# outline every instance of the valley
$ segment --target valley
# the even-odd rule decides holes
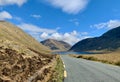
[[[79,82],[79,81],[86,82],[90,81],[88,82],[104,81],[108,80],[110,82],[119,82],[119,74],[114,71],[115,69],[118,73],[119,71],[119,67],[113,66],[114,65],[120,66],[120,57],[119,52],[120,54],[119,45],[119,34],[118,36],[120,26],[118,27],[105,33],[101,37],[105,36],[109,41],[109,34],[113,33],[114,38],[115,40],[111,40],[111,43],[115,41],[117,43],[113,44],[108,45],[111,47],[105,47],[105,49],[100,49],[100,50],[92,48],[92,47],[89,41],[86,42],[87,39],[81,41],[72,46],[70,50],[70,45],[63,41],[59,41],[51,39],[49,39],[40,43],[33,38],[17,27],[9,23],[4,21],[5,22],[0,22],[0,34],[1,38],[0,43],[0,67],[1,65],[0,72],[0,82],[6,81],[11,82],[17,82],[15,81],[22,82],[64,82],[74,82],[72,81]],[[90,50],[88,47],[84,48],[77,44],[85,43],[81,46],[88,44],[89,42],[89,47],[91,46]],[[73,51],[78,51],[78,48],[81,48],[80,52],[75,52]],[[102,44],[100,40],[98,44]],[[118,44],[117,45],[117,47],[114,47],[115,44]],[[9,38],[8,35],[12,35]],[[95,44],[97,46],[97,40]],[[94,67],[95,71],[92,71]],[[104,79],[100,79],[103,77],[104,75]],[[114,64],[112,65],[107,65],[109,64]],[[28,41],[33,43],[27,43],[29,42]],[[116,34],[117,32],[117,36],[115,36]],[[22,40],[21,36],[23,36]],[[94,79],[91,77],[95,77]],[[110,69],[107,71],[105,70]],[[111,75],[114,74],[115,76]],[[114,30],[118,29],[117,30],[117,31]],[[76,46],[76,48],[73,47]],[[60,52],[55,52],[58,51]],[[52,53],[54,52],[55,54]],[[98,63],[101,62],[103,63]],[[102,64],[105,63],[107,64]],[[89,69],[87,68],[90,67]],[[113,71],[111,70],[114,69]]]
[[[0,0],[0,82],[120,82],[120,5],[120,0]]]

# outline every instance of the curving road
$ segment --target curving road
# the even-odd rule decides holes
[[[105,64],[98,62],[90,61],[82,59],[73,58],[69,56],[65,55],[62,55],[61,57],[65,65],[65,68],[67,72],[67,76],[64,80],[64,82],[120,82],[120,67],[111,65]]]

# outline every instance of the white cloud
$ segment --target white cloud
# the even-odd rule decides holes
[[[30,16],[37,19],[41,18],[41,15],[33,14]]]
[[[39,36],[43,39],[47,39],[48,37],[48,33],[44,32]]]
[[[0,6],[11,5],[15,4],[19,6],[21,6],[26,2],[28,1],[26,0],[0,0]]]
[[[110,28],[114,28],[120,26],[120,20],[110,20],[108,23],[108,27]]]
[[[63,9],[61,10],[63,11],[70,14],[76,14],[83,10],[84,9],[85,9],[89,1],[90,0],[45,0],[53,6],[57,8]]]
[[[62,34],[58,33],[51,33],[53,34],[49,37],[53,39],[60,40],[63,38]]]
[[[80,37],[79,39],[78,35],[74,34],[74,32],[68,33],[67,32],[63,34],[61,33],[56,32],[56,33],[49,34],[43,33],[40,35],[40,38],[45,39],[51,38],[52,39],[61,40],[59,41],[64,41],[72,45],[77,42],[80,41]]]
[[[46,39],[47,38],[47,34],[55,33],[57,31],[57,29],[54,30],[54,29],[46,29],[46,28],[41,28],[41,27],[32,24],[22,23],[22,24],[17,25],[20,28],[35,38],[36,40],[41,41],[41,39]],[[41,35],[41,38],[40,38],[40,35]],[[43,37],[46,37],[46,38]],[[42,34],[42,35],[41,35]]]
[[[82,39],[84,39],[88,37],[87,35],[82,35],[82,31],[81,33],[78,33],[78,32],[74,30],[74,31],[71,32],[61,33],[58,32],[49,34],[44,32],[40,35],[40,38],[44,39],[48,39],[49,38],[58,40],[67,42],[68,43],[72,45],[81,40]]]
[[[12,19],[12,15],[6,11],[2,11],[1,13],[0,11],[0,20],[11,19]]]
[[[42,28],[38,26],[31,24],[21,23],[23,24],[18,25],[18,27],[19,27],[25,31],[30,32],[41,32],[52,33],[56,32],[56,28],[55,30],[51,29],[48,29]]]
[[[62,33],[58,32],[59,29],[58,28],[54,29],[50,29],[42,28],[38,26],[31,24],[21,23],[23,24],[18,25],[18,27],[22,29],[34,37],[39,41],[51,38],[52,39],[61,40],[67,42],[72,45],[77,42],[81,40],[82,39],[86,38],[89,36],[87,34],[89,33],[85,32],[80,32],[80,33],[75,30],[71,31],[73,32],[68,32]]]
[[[118,27],[119,25],[120,27],[120,20],[110,20],[110,21],[103,23],[96,24],[94,25],[89,26],[93,28],[94,28],[94,27],[98,29],[107,28],[109,29]]]

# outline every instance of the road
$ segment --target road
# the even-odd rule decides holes
[[[66,55],[62,55],[61,57],[65,65],[65,68],[67,72],[67,76],[64,80],[64,82],[120,82],[120,67],[107,64],[99,63],[101,62],[89,61],[87,60],[74,58]]]

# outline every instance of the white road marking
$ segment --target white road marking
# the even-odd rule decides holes
[[[67,75],[67,72],[65,70],[64,72],[64,76],[66,79]]]
[[[65,65],[62,66],[65,68]]]

